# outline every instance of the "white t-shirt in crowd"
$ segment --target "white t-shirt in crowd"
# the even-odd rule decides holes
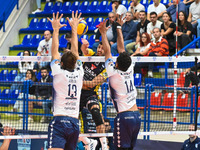
[[[160,4],[156,7],[155,7],[154,3],[150,5],[149,6],[147,12],[148,13],[150,14],[152,12],[156,12],[158,14],[166,10],[165,4],[164,6],[162,3],[158,3]]]
[[[140,52],[143,52],[145,49],[150,47],[150,43],[145,46],[140,47],[140,44],[138,44],[138,48],[140,48]]]
[[[40,42],[38,48],[37,47],[38,52],[41,52],[41,56],[51,56],[52,41],[52,37],[49,41],[46,41],[45,39],[41,41]]]
[[[143,10],[144,11],[145,11],[145,7],[141,4],[140,3],[136,6],[133,6],[133,11],[135,12],[139,12]],[[128,11],[131,11],[131,6],[129,6]]]
[[[154,28],[160,28],[161,29],[162,22],[158,20],[157,19],[155,26],[153,26],[152,22],[148,23],[147,28],[147,32],[150,36],[151,33],[152,39],[154,39],[153,33],[152,35],[151,32]]]
[[[190,5],[189,12],[191,12],[192,16],[192,21],[194,21],[200,19],[200,1],[197,5],[196,2],[194,2]]]
[[[127,9],[124,5],[120,4],[116,10],[116,14],[120,14],[119,15],[123,14],[123,18],[122,16],[123,19],[126,15]]]

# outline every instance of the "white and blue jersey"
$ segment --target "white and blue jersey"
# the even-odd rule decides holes
[[[75,118],[78,118],[79,114],[80,96],[83,82],[83,78],[84,72],[82,67],[82,63],[79,59],[77,62],[76,67],[74,70],[75,71],[70,71],[61,69],[61,67],[59,63],[54,63],[58,60],[55,60],[51,62],[51,66],[53,78],[54,98],[53,97],[54,102],[53,109],[53,115],[55,116],[59,116],[59,115],[63,116],[67,116]]]
[[[76,147],[77,142],[79,134],[79,122],[78,117],[79,113],[80,97],[83,81],[83,77],[84,73],[82,66],[82,62],[79,60],[77,61],[76,68],[72,71],[65,70],[61,69],[61,67],[59,63],[54,63],[59,60],[53,60],[51,63],[52,74],[53,76],[53,82],[54,94],[53,101],[54,99],[53,106],[53,113],[54,117],[52,121],[50,123],[48,129],[48,148],[60,148],[66,150],[74,150]]]
[[[134,69],[134,64],[130,65],[130,66],[127,71],[121,71],[115,68],[115,66],[112,59],[110,57],[105,63],[107,72],[109,79],[110,95],[117,112],[121,112],[126,111],[136,104],[136,99],[137,93],[136,89],[134,85],[134,78],[133,76],[134,72],[133,67]]]

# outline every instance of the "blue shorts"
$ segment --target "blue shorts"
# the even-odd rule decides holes
[[[79,135],[79,120],[71,117],[63,116],[55,116],[51,122],[50,123],[48,129],[48,148],[61,148],[65,150],[75,150],[76,148]]]
[[[120,148],[129,148],[133,149],[136,143],[137,137],[140,129],[141,121],[141,116],[139,112],[140,111],[126,111],[128,112],[123,112],[118,114],[115,119],[114,122],[114,145],[115,149]]]

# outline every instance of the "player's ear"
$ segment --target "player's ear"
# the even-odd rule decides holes
[[[115,66],[117,69],[118,67],[118,63],[116,61]]]
[[[63,66],[63,62],[60,62],[61,68]]]

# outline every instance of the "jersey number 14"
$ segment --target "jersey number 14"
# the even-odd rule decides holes
[[[130,81],[125,81],[126,86],[127,90],[128,93],[132,92],[134,90],[132,80],[128,80]]]

